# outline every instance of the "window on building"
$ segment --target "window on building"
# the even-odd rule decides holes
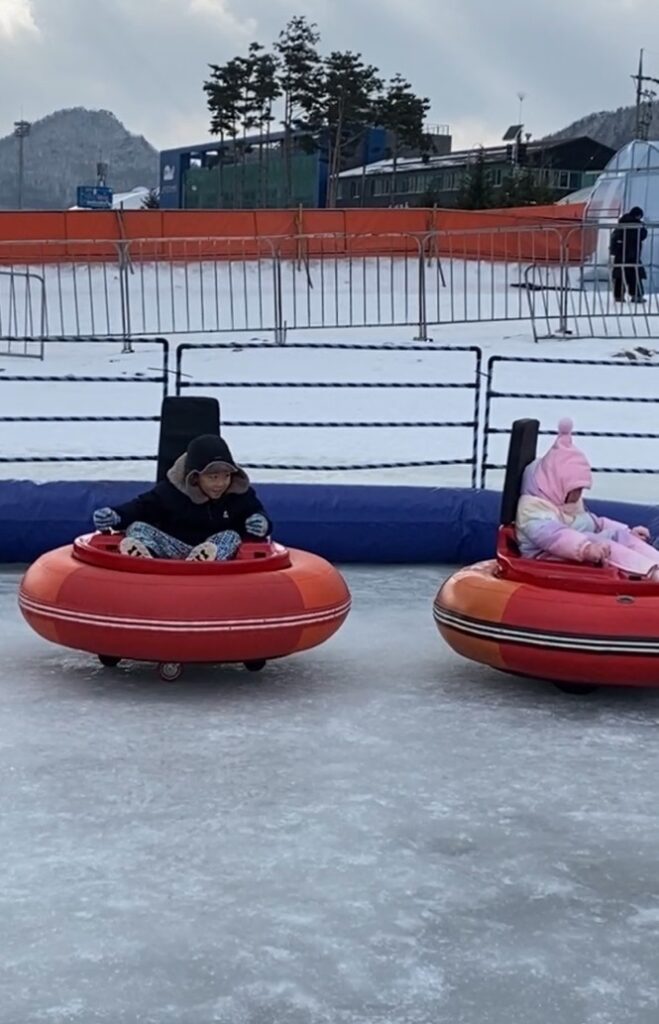
[[[381,176],[377,176],[374,181],[374,190],[373,194],[376,196],[386,195],[391,192],[391,180],[389,177]]]
[[[358,178],[350,178],[350,199],[359,199],[361,192],[361,180]]]
[[[570,189],[576,191],[582,187],[582,176],[581,172],[570,172],[569,177],[569,185]]]
[[[560,171],[558,174],[558,189],[565,189],[569,188],[569,173],[566,171]]]
[[[410,191],[410,180],[409,176],[405,175],[403,176],[398,176],[396,182],[396,193],[406,193]]]
[[[452,171],[446,173],[445,176],[444,186],[446,190],[451,191],[455,190],[457,186],[456,179],[456,173]]]

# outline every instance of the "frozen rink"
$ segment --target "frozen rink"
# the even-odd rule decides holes
[[[659,694],[615,691],[580,699],[462,662],[442,645],[432,622],[431,603],[442,569],[348,569],[355,607],[346,627],[323,649],[269,666],[260,677],[235,669],[190,669],[180,684],[164,685],[147,665],[105,671],[90,657],[50,646],[29,632],[16,609],[17,571],[1,573],[0,844],[3,861],[0,919],[0,1023],[5,1024],[492,1024],[655,1024],[659,1017],[659,820],[657,812]]]

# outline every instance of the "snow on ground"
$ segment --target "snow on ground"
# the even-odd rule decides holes
[[[185,352],[184,382],[215,381],[218,387],[190,387],[185,394],[214,394],[221,398],[225,434],[247,465],[321,467],[317,470],[254,469],[256,480],[329,480],[469,486],[470,470],[466,466],[347,470],[341,467],[386,462],[420,462],[471,457],[471,430],[459,427],[232,427],[237,422],[467,422],[473,419],[473,391],[438,388],[410,389],[222,388],[222,383],[343,382],[440,383],[473,381],[474,357],[467,353],[438,351],[440,346],[480,346],[486,360],[495,355],[609,360],[621,355],[615,367],[498,363],[493,378],[494,390],[516,392],[529,397],[492,400],[492,426],[506,429],[515,416],[540,416],[545,429],[552,429],[560,416],[572,415],[581,430],[656,434],[659,364],[651,340],[639,336],[643,318],[629,318],[619,331],[628,337],[550,339],[534,345],[530,320],[430,326],[431,342],[422,343],[423,351],[350,352],[291,348],[290,342],[414,345],[414,325],[290,330],[287,346],[258,350],[245,347],[251,342],[272,341],[271,322],[272,279],[264,265],[217,264],[165,270],[137,264],[131,279],[133,328],[168,336],[172,344],[220,342],[224,348]],[[74,345],[48,343],[45,362],[0,356],[0,416],[121,415],[158,416],[162,388],[143,379],[160,373],[160,352],[155,344],[135,343],[136,353],[123,355],[120,342]],[[368,259],[310,265],[309,274],[284,263],[282,286],[288,324],[365,323],[371,320],[414,320],[417,297],[409,260]],[[157,432],[156,423],[33,424],[0,422],[0,450],[4,459],[65,455],[74,456],[155,454]],[[527,296],[512,286],[524,268],[445,261],[441,266],[448,287],[437,286],[442,315],[525,315]],[[49,301],[49,329],[77,333],[117,327],[116,267],[93,267],[87,275],[68,267],[44,268],[49,281],[61,284],[57,302]],[[35,479],[88,478],[151,478],[152,461],[58,464],[3,462],[0,467],[3,477],[29,476]],[[659,470],[658,440],[587,438],[582,441],[596,466]],[[602,474],[597,479],[596,494],[656,501],[651,475]],[[19,382],[8,379],[20,374],[118,376],[120,383]],[[491,463],[503,462],[506,439],[493,436],[487,452]],[[209,333],[215,312],[222,327],[254,325],[254,330]],[[645,403],[592,401],[594,395],[644,397]],[[641,346],[650,353],[632,364],[624,354]],[[216,271],[220,278],[217,293],[207,276]],[[430,288],[428,317],[438,314]],[[502,474],[490,472],[486,481],[496,487]],[[609,320],[607,327],[614,335],[620,326]],[[193,333],[170,333],[190,325]],[[230,273],[233,304],[227,300]]]
[[[355,608],[345,627],[324,648],[268,666],[258,678],[238,668],[192,667],[178,684],[163,686],[150,666],[129,664],[109,673],[88,656],[49,645],[26,630],[16,606],[17,573],[0,574],[3,669],[0,685],[0,842],[4,866],[0,902],[2,1024],[212,1024],[657,1024],[659,993],[656,784],[659,696],[624,690],[575,700],[541,684],[507,677],[459,659],[443,645],[432,624],[431,601],[444,572],[436,568],[348,569]]]

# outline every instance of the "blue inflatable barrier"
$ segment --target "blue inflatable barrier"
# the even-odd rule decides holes
[[[501,498],[497,492],[462,489],[357,485],[259,484],[258,491],[275,522],[275,536],[281,543],[315,552],[335,563],[428,563],[465,564],[493,556]],[[29,563],[46,551],[70,542],[75,536],[92,530],[91,520],[93,509],[120,504],[152,486],[149,482],[68,482],[38,483],[23,481],[0,481],[0,563]],[[656,509],[647,506],[594,501],[589,504],[595,512],[630,524],[648,524],[656,518]]]

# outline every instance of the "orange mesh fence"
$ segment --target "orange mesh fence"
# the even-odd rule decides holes
[[[469,259],[516,260],[558,260],[565,244],[571,262],[591,253],[595,232],[588,229],[577,230],[585,209],[580,205],[535,207],[506,210],[464,211],[437,209],[387,209],[236,211],[123,211],[0,212],[0,263],[27,264],[116,260],[124,242],[130,242],[129,255],[136,260],[251,259],[278,252],[285,258],[305,259],[344,253],[370,255],[417,254],[422,237],[438,232],[428,243],[433,254]]]

